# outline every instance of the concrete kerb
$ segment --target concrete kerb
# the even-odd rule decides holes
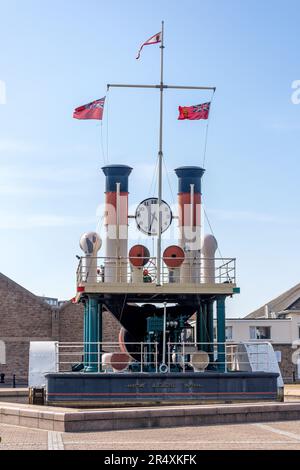
[[[34,428],[71,432],[96,431],[103,431],[159,427],[190,426],[196,425],[225,424],[290,420],[300,419],[300,403],[275,403],[251,404],[217,405],[165,407],[159,408],[140,408],[109,410],[102,409],[92,410],[70,410],[66,409],[41,407],[32,408],[26,407],[10,406],[5,403],[0,403],[0,423],[19,425]]]

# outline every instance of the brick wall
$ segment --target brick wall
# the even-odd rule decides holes
[[[0,328],[1,336],[12,337],[27,337],[32,336],[36,337],[51,336],[51,307],[46,304],[36,296],[4,276],[0,274]]]
[[[6,373],[6,383],[11,383],[13,374],[16,375],[17,383],[26,382],[28,378],[29,352],[29,341],[83,342],[83,319],[84,309],[82,304],[67,303],[58,308],[51,307],[42,300],[13,281],[0,273],[0,340],[4,341],[6,352],[6,364],[0,364],[0,373]],[[121,327],[119,323],[110,313],[105,311],[103,315],[103,342],[117,342],[119,332]]]
[[[12,379],[14,373],[16,377],[16,383],[19,385],[27,383],[28,377],[28,367],[29,347],[29,340],[23,340],[15,341],[11,338],[9,341],[5,341],[6,349],[6,365],[0,365],[1,372],[6,374],[6,383],[12,384]]]
[[[57,339],[62,342],[83,342],[83,329],[84,309],[83,304],[79,304],[67,303],[61,307],[58,311],[59,329],[59,335]]]
[[[103,342],[116,342],[118,341],[118,337],[121,326],[120,324],[110,312],[106,311],[104,311],[102,315],[103,323]]]
[[[64,342],[68,342],[72,341],[81,342],[83,341],[83,329],[84,309],[83,304],[75,304],[69,303],[63,306],[58,310],[59,322],[59,341]],[[114,317],[110,312],[103,311],[102,317],[103,337],[103,342],[114,342],[118,341],[118,337],[121,326],[119,322]]]
[[[0,339],[5,343],[6,355],[6,364],[0,364],[0,373],[5,373],[7,381],[11,382],[13,373],[16,375],[17,382],[23,382],[27,380],[28,370],[29,344],[30,340],[51,340],[52,330],[52,308],[46,304],[34,295],[5,276],[0,273]]]

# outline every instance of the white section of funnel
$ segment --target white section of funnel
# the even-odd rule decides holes
[[[202,268],[203,272],[202,283],[215,283],[215,255],[218,245],[216,238],[213,235],[209,234],[204,237],[202,248]]]
[[[185,283],[196,283],[196,284],[200,283],[201,258],[201,253],[200,249],[189,249],[189,242],[185,243],[185,238],[180,244],[183,249],[185,253],[185,259],[180,269],[180,282]],[[201,231],[200,227],[196,227],[193,232],[195,239],[200,239]]]
[[[185,254],[185,258],[180,270],[180,282],[187,283],[200,283],[201,257],[201,196],[198,192],[197,197],[199,197],[198,205],[195,199],[194,184],[190,184],[189,205],[184,199],[179,201],[179,206],[181,206],[181,216],[184,222],[181,228],[179,228],[180,238],[180,245]]]
[[[111,282],[109,283],[120,282],[127,282],[127,252],[128,246],[127,233],[125,239],[115,238],[106,237],[106,245],[105,274],[105,282]],[[110,231],[113,231],[117,226],[110,226]],[[127,227],[123,227],[127,230]]]
[[[102,240],[98,233],[94,232],[87,232],[82,235],[80,239],[80,247],[86,256],[82,260],[83,265],[82,268],[83,274],[83,278],[85,282],[96,283],[97,281],[97,254],[100,249],[102,245]]]
[[[104,275],[105,282],[112,283],[127,282],[128,228],[128,193],[121,195],[120,190],[120,183],[116,183],[116,192],[106,193],[106,219],[105,223],[106,237],[106,253]]]

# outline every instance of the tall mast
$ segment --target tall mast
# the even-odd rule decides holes
[[[162,21],[161,38],[161,70],[160,85],[152,85],[148,84],[144,85],[136,84],[108,84],[107,88],[113,87],[132,88],[146,88],[159,89],[160,93],[160,116],[159,139],[158,166],[158,216],[157,252],[157,270],[156,283],[159,287],[162,281],[161,276],[161,249],[162,227],[162,215],[160,210],[162,198],[162,176],[163,150],[163,93],[165,89],[197,90],[210,90],[215,91],[216,87],[199,86],[165,85],[163,80],[164,66],[164,21]]]
[[[161,207],[162,197],[162,172],[163,150],[162,151],[163,143],[163,94],[164,88],[163,77],[164,67],[163,69],[164,49],[164,21],[162,21],[161,38],[161,68],[160,91],[160,120],[159,141],[158,164],[158,225],[157,248],[157,274],[156,279],[157,285],[161,285],[161,243],[162,221]]]

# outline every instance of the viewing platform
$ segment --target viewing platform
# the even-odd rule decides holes
[[[161,284],[157,285],[157,265],[156,258],[151,257],[145,266],[132,266],[132,258],[81,257],[79,263],[77,271],[77,301],[83,293],[96,294],[129,294],[134,297],[147,296],[159,296],[198,295],[232,295],[239,292],[236,282],[236,258],[216,258],[212,259],[198,258],[190,260],[180,268],[171,268],[162,263],[160,279]],[[207,262],[214,263],[214,275],[209,278],[205,275],[204,266]]]

